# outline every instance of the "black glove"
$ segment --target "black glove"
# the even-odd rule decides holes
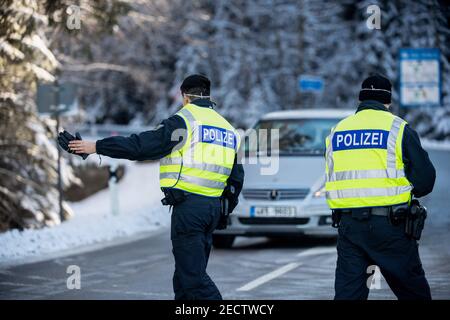
[[[238,204],[239,202],[238,197],[236,193],[236,188],[232,185],[228,185],[224,190],[222,197],[226,197],[228,200],[228,213],[230,213],[231,214]]]
[[[221,213],[219,221],[217,226],[216,227],[217,230],[223,230],[227,228],[228,224],[229,216],[228,199],[224,197],[221,197]]]
[[[59,133],[58,138],[58,144],[59,144],[61,148],[70,153],[73,153],[80,156],[85,160],[89,155],[90,154],[84,153],[78,154],[73,152],[69,147],[69,142],[73,140],[82,140],[81,135],[77,131],[75,137],[65,130],[64,131]]]
[[[223,230],[227,228],[229,220],[229,217],[232,212],[237,205],[238,203],[238,198],[237,198],[235,193],[236,193],[235,187],[231,185],[228,185],[224,190],[221,197],[221,214],[218,225],[217,225],[216,229],[221,230]]]

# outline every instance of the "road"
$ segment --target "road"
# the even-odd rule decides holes
[[[133,242],[86,253],[30,264],[0,269],[0,299],[173,299],[171,280],[173,269],[173,261],[168,230],[164,229],[156,235]],[[212,253],[208,271],[221,291],[225,299],[333,299],[333,290],[334,270],[336,261],[335,240],[331,239],[304,238],[271,240],[263,238],[240,238],[232,249],[226,250],[215,249]],[[450,151],[430,151],[430,155],[437,169],[438,176],[434,192],[423,200],[429,211],[429,217],[420,246],[422,260],[432,291],[433,297],[437,299],[450,299],[450,213],[448,206],[450,196]],[[65,271],[70,264],[80,266],[81,276],[81,288],[69,290],[66,284],[68,275]],[[381,279],[380,288],[371,290],[370,299],[395,299],[385,281]]]

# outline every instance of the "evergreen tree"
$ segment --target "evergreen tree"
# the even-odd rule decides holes
[[[61,65],[50,46],[55,34],[65,30],[66,9],[72,2],[59,1],[15,0],[5,0],[0,3],[0,73],[0,205],[0,231],[12,228],[37,228],[60,223],[57,185],[57,151],[54,138],[55,122],[49,119],[45,120],[38,117],[34,100],[37,82],[53,82],[55,78],[54,73]],[[115,8],[111,3],[103,2],[92,6],[86,1],[80,1],[80,5],[90,5],[90,14],[83,16],[88,26],[90,21],[97,21],[103,17],[105,7]],[[63,167],[63,185],[76,181],[69,167]],[[64,201],[63,206],[65,218],[71,215],[70,209]],[[107,15],[107,20],[114,19],[114,15]]]
[[[37,80],[46,81],[54,81],[52,70],[59,64],[48,48],[44,29],[48,24],[48,14],[51,12],[46,1],[16,1],[8,0],[1,3],[0,32],[0,71],[2,75],[0,79],[0,206],[0,231],[14,227],[21,228],[36,227],[59,222],[58,194],[56,188],[56,148],[50,141],[53,129],[37,117],[34,102],[34,94]]]

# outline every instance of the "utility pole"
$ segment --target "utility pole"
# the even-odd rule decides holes
[[[303,0],[302,1],[298,1],[299,10],[300,14],[299,19],[299,56],[301,57],[299,63],[299,73],[301,76],[304,72],[304,61],[303,63],[304,55],[304,36],[305,26],[304,28],[305,20],[304,13],[305,3],[304,5]],[[303,99],[305,96],[304,92],[299,91],[299,95],[300,97],[299,102],[298,109],[302,109],[302,106],[304,106]]]

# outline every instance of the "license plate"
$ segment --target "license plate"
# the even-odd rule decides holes
[[[253,217],[295,217],[296,215],[296,207],[284,206],[257,206],[255,207],[251,207],[250,212],[250,216]]]

